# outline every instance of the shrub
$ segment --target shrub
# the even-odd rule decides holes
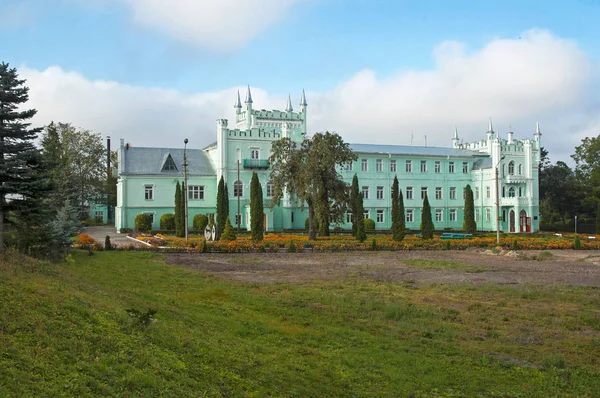
[[[163,230],[175,230],[175,223],[176,225],[175,219],[175,215],[171,213],[163,214],[160,218],[160,229]]]
[[[88,235],[81,233],[83,234],[78,234],[76,237],[80,245],[93,245],[95,242],[96,244],[95,240]]]
[[[518,250],[519,248],[518,240],[515,239],[513,242],[513,250]]]
[[[372,241],[371,250],[376,251],[378,250],[377,242],[376,239],[373,239]]]
[[[149,233],[151,231],[152,227],[152,217],[150,214],[143,213],[139,214],[135,217],[135,230],[139,232],[145,233]]]
[[[290,240],[290,244],[288,246],[288,253],[295,253],[297,252],[297,248],[293,240]]]
[[[230,221],[229,217],[227,217],[225,223],[225,227],[223,231],[223,233],[220,238],[220,240],[227,241],[231,241],[236,240],[236,236],[235,231]]]
[[[193,217],[193,229],[196,230],[203,231],[206,227],[207,226],[209,221],[207,216],[203,214],[198,214]]]
[[[375,221],[369,218],[365,218],[364,221],[364,226],[365,232],[373,232],[375,229]]]
[[[580,250],[581,248],[581,241],[579,235],[575,235],[573,247],[576,250]]]
[[[536,260],[541,261],[547,260],[553,258],[553,254],[551,252],[547,251],[541,251],[540,254],[535,257]]]
[[[206,239],[205,241],[204,239],[201,251],[203,253],[207,253],[208,251],[208,247]]]
[[[105,250],[111,250],[112,247],[111,246],[110,236],[107,235],[105,238],[104,247]]]
[[[134,231],[130,228],[122,228],[118,231],[121,233],[123,233],[127,234],[132,232]]]

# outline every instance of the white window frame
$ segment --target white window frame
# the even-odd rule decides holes
[[[274,193],[275,186],[274,185],[271,181],[268,181],[266,185],[266,196],[269,197],[273,197]]]
[[[435,190],[435,199],[437,200],[441,200],[443,199],[442,188],[443,187],[436,187]]]
[[[382,172],[383,168],[383,164],[382,159],[376,159],[376,172]]]
[[[391,159],[390,162],[390,172],[391,172],[395,173],[397,170],[397,163],[395,159]]]
[[[351,212],[347,212],[346,215],[346,222],[349,223],[353,223],[353,213]]]
[[[490,186],[486,186],[486,198],[489,199],[491,198],[491,188]]]
[[[478,222],[479,220],[479,213],[480,213],[479,209],[475,209],[474,216],[475,221]]]
[[[475,191],[474,194],[475,198],[473,199],[478,200],[479,200],[479,187],[475,187]]]
[[[376,222],[379,223],[384,223],[384,210],[382,209],[377,209],[376,212]]]
[[[413,223],[414,221],[414,209],[407,209],[406,212],[406,223]]]
[[[441,173],[441,161],[435,161],[434,168],[434,172],[437,173]]]
[[[250,148],[251,155],[251,159],[256,160],[260,160],[260,148]]]
[[[369,198],[369,186],[362,186],[361,193],[362,191],[363,200],[368,200]]]
[[[486,212],[485,218],[486,216],[486,222],[490,222],[491,220],[491,210],[489,208],[485,208]]]
[[[411,173],[412,171],[412,160],[406,160],[405,163],[405,172],[407,173]]]
[[[345,167],[345,171],[353,171],[353,161],[350,161],[346,163]]]
[[[468,162],[463,162],[463,173],[466,174],[468,173]]]
[[[449,199],[452,200],[456,200],[456,187],[450,187],[449,190]]]
[[[515,162],[511,160],[508,164],[508,174],[510,175],[514,175],[515,169]]]
[[[382,186],[377,186],[376,197],[379,200],[383,200],[384,198],[384,187]]]
[[[408,186],[410,187],[406,187],[405,193],[406,195],[406,199],[409,200],[413,200],[414,198],[414,191],[412,186]]]
[[[203,185],[188,185],[188,200],[204,200],[205,192],[205,186]]]
[[[449,221],[452,222],[456,222],[457,220],[457,209],[450,209],[449,216]]]
[[[146,201],[153,201],[154,199],[154,189],[155,185],[151,184],[145,184],[144,186],[145,196],[144,196]]]
[[[236,197],[244,197],[244,184],[242,180],[237,180],[233,182],[233,196]]]
[[[426,173],[427,171],[427,164],[426,160],[421,160],[420,163],[420,169],[421,173]]]
[[[365,219],[370,218],[370,209],[364,209],[363,212],[363,218]]]
[[[424,200],[426,193],[428,197],[428,187],[421,187],[421,200]]]
[[[435,209],[435,221],[439,223],[439,222],[443,222],[443,209],[437,208],[439,209]]]
[[[364,158],[362,159],[361,160],[361,171],[366,172],[368,172],[368,159]]]
[[[448,171],[450,174],[454,174],[455,172],[455,164],[453,161],[448,163]]]

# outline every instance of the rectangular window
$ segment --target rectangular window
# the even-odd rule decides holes
[[[382,186],[378,186],[376,196],[377,194],[377,199],[381,200],[384,199],[384,187]]]
[[[104,212],[102,211],[95,211],[95,218],[98,219],[103,220],[104,216]]]
[[[468,173],[468,162],[463,162],[463,173],[466,173],[464,174]]]
[[[406,190],[406,199],[408,200],[412,200],[413,198],[413,187],[407,187]]]
[[[345,166],[345,170],[348,171],[352,171],[353,169],[353,161],[349,161]]]
[[[154,198],[153,192],[154,190],[154,186],[152,185],[145,185],[145,200],[153,200]]]
[[[486,222],[490,222],[491,220],[491,210],[488,208],[486,208]]]
[[[366,172],[368,171],[368,159],[362,159],[361,162],[361,171]]]
[[[412,161],[410,160],[406,160],[405,167],[405,171],[408,173],[412,172]]]
[[[454,162],[449,162],[449,163],[448,167],[449,165],[448,172],[451,173],[455,173],[455,167]]]
[[[352,223],[353,221],[353,213],[351,212],[347,212],[346,217],[346,222],[348,223]]]
[[[363,200],[368,200],[369,198],[369,187],[367,186],[363,186],[362,188],[362,192]]]
[[[376,171],[378,172],[382,172],[382,159],[376,159]]]
[[[524,188],[520,187],[518,189],[518,195],[519,197],[523,197],[523,189]]]
[[[204,200],[204,186],[196,185],[192,185],[188,186],[188,200]]]
[[[421,199],[423,200],[427,194],[427,189],[428,191],[427,187],[421,187]]]
[[[491,189],[488,185],[486,188],[486,198],[489,199],[491,198]]]
[[[266,189],[266,196],[268,197],[272,197],[274,194],[274,184],[270,182],[267,182]]]
[[[474,218],[477,223],[479,219],[479,209],[476,209],[475,211]]]
[[[291,222],[293,225],[294,221],[294,212],[291,212]]]
[[[233,183],[234,190],[234,197],[243,197],[243,182],[239,180],[238,180]]]
[[[443,222],[443,209],[436,209],[435,212],[435,216],[436,222]]]
[[[363,212],[363,217],[366,218],[364,219],[369,218],[370,213],[369,209],[365,209]]]
[[[425,160],[421,160],[420,165],[420,169],[421,173],[426,173],[427,171],[427,162]]]
[[[379,223],[383,223],[384,221],[384,210],[382,209],[378,209],[376,215],[376,222]]]
[[[457,210],[455,209],[450,209],[449,221],[453,222],[457,221]]]
[[[259,158],[259,153],[260,153],[259,149],[251,149],[251,159],[255,159],[258,160]]]
[[[449,192],[449,199],[452,200],[456,200],[456,187],[450,187]]]
[[[436,187],[435,190],[435,196],[436,200],[441,200],[442,198],[442,188],[440,187]]]
[[[435,173],[441,173],[441,161],[435,161],[434,169]]]
[[[393,159],[391,160],[390,161],[390,172],[391,172],[395,173],[397,169],[396,166],[396,161],[397,160]]]
[[[414,210],[412,209],[407,209],[406,212],[406,223],[412,223],[414,219]]]
[[[241,214],[239,213],[235,215],[235,225],[238,226],[236,225],[241,225]]]
[[[478,200],[479,200],[479,187],[475,187],[475,196],[474,194],[475,198],[473,199]]]

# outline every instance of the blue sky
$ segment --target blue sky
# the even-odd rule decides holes
[[[317,102],[316,128],[337,128],[327,121],[326,110],[336,106],[331,103],[339,92],[363,93],[364,88],[355,89],[356,80],[366,79],[371,90],[386,90],[387,85],[415,73],[421,76],[438,72],[440,60],[435,54],[442,44],[451,42],[451,53],[460,58],[475,58],[500,41],[517,49],[514,53],[502,51],[494,63],[499,68],[521,54],[517,40],[530,40],[536,47],[539,41],[529,33],[532,29],[549,36],[558,49],[565,40],[587,66],[557,71],[553,79],[560,79],[560,73],[581,73],[590,69],[588,80],[568,82],[582,87],[571,103],[556,104],[554,100],[541,110],[537,107],[527,114],[516,108],[514,119],[503,104],[500,116],[504,129],[510,123],[527,129],[540,118],[543,127],[545,113],[556,115],[556,105],[567,110],[573,144],[596,126],[582,120],[590,113],[585,104],[595,103],[597,97],[591,99],[583,87],[596,83],[596,71],[600,55],[597,40],[600,35],[600,2],[592,0],[568,1],[496,1],[262,0],[222,0],[228,6],[221,10],[211,1],[198,1],[192,6],[181,0],[0,0],[0,10],[4,23],[0,25],[0,60],[25,69],[27,76],[56,66],[62,74],[52,79],[65,79],[65,74],[74,73],[86,82],[110,81],[120,86],[141,89],[161,88],[178,97],[185,104],[196,101],[202,117],[209,118],[208,122],[200,121],[198,126],[182,125],[182,129],[201,131],[209,141],[214,118],[223,108],[205,109],[211,101],[201,96],[234,90],[248,83],[264,94],[265,107],[290,93],[297,95],[304,87]],[[456,124],[442,118],[439,126],[429,121],[413,121],[402,126],[405,131],[413,124],[418,134],[443,135]],[[455,122],[466,129],[466,137],[475,136],[475,117],[462,115]],[[431,82],[419,87],[403,83],[390,85],[391,89],[418,90],[412,96],[420,96],[423,90],[433,90]],[[94,125],[94,117],[76,122],[97,131],[108,129],[119,132],[126,130],[114,126]],[[495,112],[491,103],[480,115],[482,130]],[[340,122],[351,138],[361,138],[361,133]],[[378,127],[379,117],[361,126]],[[70,117],[69,113],[57,109],[57,117]],[[344,119],[341,114],[331,118],[331,123]],[[157,136],[153,143],[159,145],[160,132],[151,132]],[[544,45],[545,50],[556,53],[557,49]],[[439,100],[421,99],[442,106]],[[561,85],[554,94],[564,96]],[[571,48],[557,60],[571,55]],[[154,106],[141,104],[150,112]],[[373,100],[372,95],[366,95],[363,100]],[[39,84],[50,84],[40,77]],[[538,83],[548,88],[548,81]]]

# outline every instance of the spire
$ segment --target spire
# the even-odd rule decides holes
[[[454,134],[453,138],[454,140],[458,140],[459,139],[457,130],[457,126],[455,124]]]
[[[541,136],[542,134],[540,129],[539,122],[536,122],[536,135]]]
[[[248,84],[247,91],[245,101],[245,103],[252,103],[252,97],[250,87]]]
[[[238,89],[237,96],[237,100],[234,106],[234,108],[240,108],[241,110],[242,106],[241,103],[239,90]]]
[[[300,102],[300,106],[307,106],[306,98],[304,89],[303,89]]]
[[[491,115],[489,118],[489,123],[488,132],[492,132],[493,134],[493,129]]]
[[[291,101],[291,97],[292,96],[288,95],[288,99],[285,111],[288,112],[292,112],[293,110]]]

